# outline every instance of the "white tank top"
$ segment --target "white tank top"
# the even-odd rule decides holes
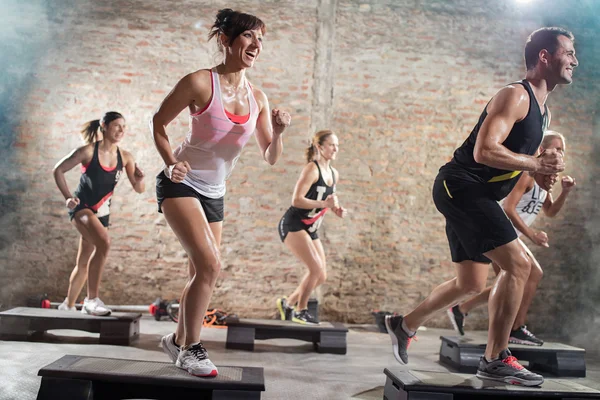
[[[204,196],[214,199],[224,197],[226,190],[225,182],[231,173],[245,145],[255,131],[259,110],[250,85],[246,80],[250,113],[249,119],[244,124],[236,124],[227,117],[222,101],[219,79],[218,74],[211,69],[212,96],[208,106],[203,110],[194,114],[190,114],[190,129],[183,142],[173,153],[177,161],[187,161],[191,168],[182,182],[191,187]]]
[[[526,225],[529,226],[533,223],[540,211],[547,196],[547,191],[541,189],[539,185],[535,181],[532,189],[524,194],[517,204],[516,209],[517,213]],[[522,233],[515,228],[518,235],[522,237]]]

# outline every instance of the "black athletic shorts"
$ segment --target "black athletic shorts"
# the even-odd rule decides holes
[[[223,221],[224,217],[224,198],[213,199],[202,195],[188,185],[181,183],[175,183],[165,176],[164,171],[157,175],[156,180],[156,190],[158,206],[158,212],[162,213],[161,204],[167,198],[193,197],[198,199],[204,211],[208,222],[210,223]]]
[[[452,261],[457,262],[468,260],[488,263],[492,261],[482,254],[511,242],[517,238],[515,229],[499,203],[492,196],[482,184],[469,184],[439,174],[436,178],[433,188],[433,197],[436,208],[446,217],[446,232],[449,242]]]
[[[82,205],[78,205],[77,207],[73,209],[68,211],[68,214],[70,218],[70,220],[72,220],[77,212],[84,209],[88,209],[92,211],[96,216],[97,212],[90,208]],[[109,214],[106,215],[98,218],[102,225],[107,228],[109,227]]]
[[[295,232],[305,230],[310,236],[311,240],[315,240],[319,238],[317,232],[317,228],[316,223],[311,225],[307,225],[302,222],[300,218],[297,217],[291,209],[288,209],[281,219],[278,226],[278,230],[280,238],[283,243],[289,232]]]

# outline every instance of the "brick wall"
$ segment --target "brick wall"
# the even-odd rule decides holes
[[[444,221],[432,203],[430,192],[436,172],[469,133],[489,98],[504,84],[523,77],[522,48],[529,32],[547,23],[561,23],[575,31],[581,64],[572,86],[558,88],[548,101],[553,113],[552,127],[568,137],[568,171],[579,182],[563,213],[552,221],[542,216],[536,225],[550,234],[550,249],[532,248],[547,273],[532,309],[530,323],[538,330],[552,331],[562,318],[575,318],[571,309],[593,310],[599,287],[584,282],[599,282],[593,249],[598,240],[597,184],[598,160],[593,151],[598,139],[598,83],[593,61],[598,59],[598,45],[592,40],[598,29],[581,24],[585,16],[550,7],[535,15],[503,1],[495,5],[474,0],[453,2],[315,0],[302,2],[239,1],[237,8],[259,15],[268,25],[263,54],[247,76],[267,93],[272,107],[281,107],[293,113],[293,126],[286,132],[284,156],[274,168],[262,161],[255,143],[250,141],[228,184],[222,250],[224,265],[212,305],[250,317],[273,316],[275,298],[292,290],[305,271],[278,239],[276,224],[290,203],[293,186],[301,169],[305,144],[314,129],[332,128],[339,134],[341,151],[336,165],[341,175],[339,199],[350,212],[346,221],[328,215],[320,233],[328,256],[329,281],[319,292],[323,317],[347,322],[369,322],[371,308],[404,312],[420,303],[434,286],[454,276],[444,232]],[[13,44],[12,68],[4,85],[19,95],[2,99],[12,107],[13,125],[3,122],[10,147],[1,161],[5,176],[3,193],[0,303],[21,305],[28,294],[46,292],[59,302],[65,294],[76,254],[77,232],[68,222],[64,203],[52,179],[51,168],[63,156],[80,144],[79,125],[110,109],[122,112],[127,118],[129,132],[122,146],[131,151],[147,174],[147,192],[137,196],[125,179],[118,185],[111,209],[112,248],[103,278],[102,297],[109,304],[147,304],[156,297],[177,298],[186,277],[185,253],[155,207],[154,176],[162,167],[147,126],[153,111],[179,78],[191,71],[215,65],[216,46],[205,38],[217,10],[232,4],[219,0],[206,4],[194,1],[152,2],[137,1],[102,3],[86,0],[24,10],[13,7],[9,14],[15,27],[3,42]],[[174,144],[180,141],[187,131],[187,117],[184,111],[167,129]],[[469,327],[485,328],[487,312],[483,309],[470,314]],[[66,177],[74,190],[80,173],[74,170]],[[442,313],[428,325],[448,326]]]

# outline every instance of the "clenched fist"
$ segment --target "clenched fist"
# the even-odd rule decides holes
[[[273,132],[278,135],[282,134],[285,129],[291,124],[291,118],[290,114],[284,111],[277,109],[272,109],[272,120]]]
[[[565,167],[565,164],[561,153],[560,153],[554,149],[548,149],[550,150],[545,150],[537,157],[538,165],[535,171],[536,173],[540,173],[545,175],[549,175],[557,173],[563,171]]]
[[[574,178],[573,178],[569,176],[563,176],[561,180],[561,183],[562,189],[568,192],[576,186],[576,182],[575,182]]]
[[[72,197],[67,199],[66,200],[66,207],[69,209],[73,209],[77,207],[80,203],[80,199],[76,197]]]
[[[172,182],[177,183],[181,183],[185,177],[187,173],[191,168],[187,161],[180,161],[174,164],[173,164],[168,167],[168,177]]]

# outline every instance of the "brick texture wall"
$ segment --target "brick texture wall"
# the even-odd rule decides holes
[[[267,93],[272,106],[291,111],[294,125],[286,132],[284,155],[273,168],[261,159],[256,144],[250,141],[229,181],[222,246],[224,266],[211,304],[247,317],[271,317],[277,296],[291,292],[305,271],[278,239],[277,222],[290,203],[293,186],[302,167],[304,149],[313,129],[331,128],[338,133],[341,149],[336,166],[340,172],[339,198],[350,214],[344,221],[329,214],[320,232],[328,258],[329,279],[319,292],[322,316],[331,320],[370,323],[372,308],[403,312],[419,304],[435,285],[454,276],[441,215],[436,211],[429,192],[438,169],[467,136],[489,98],[505,84],[523,77],[522,49],[528,33],[545,24],[561,24],[575,31],[581,64],[570,87],[559,87],[548,102],[553,114],[552,128],[567,135],[568,171],[579,182],[563,213],[553,220],[541,216],[536,225],[550,235],[550,249],[532,248],[547,273],[532,307],[530,323],[536,330],[554,331],[558,322],[570,317],[574,323],[593,318],[600,278],[594,244],[598,242],[598,116],[598,73],[593,66],[600,53],[594,38],[599,29],[586,23],[586,13],[549,7],[535,14],[510,2],[457,1],[451,2],[309,0],[301,2],[275,1],[237,1],[236,8],[259,15],[268,26],[263,53],[247,76]],[[233,5],[226,1],[102,2],[83,0],[51,5],[12,6],[4,17],[14,27],[0,36],[11,56],[4,85],[13,95],[0,98],[11,113],[1,121],[5,145],[0,162],[3,172],[0,302],[3,306],[21,304],[29,294],[44,292],[59,302],[65,294],[76,254],[78,235],[69,223],[62,198],[50,174],[54,163],[80,144],[79,125],[111,109],[126,115],[129,130],[122,146],[132,152],[147,175],[147,191],[138,196],[124,179],[117,187],[111,210],[112,247],[103,277],[102,297],[109,304],[147,304],[158,296],[169,299],[178,297],[187,273],[186,255],[155,206],[154,177],[162,167],[147,126],[153,111],[179,78],[191,71],[215,65],[216,46],[205,39],[217,9]],[[178,143],[188,130],[185,111],[167,128],[173,143]],[[483,308],[470,314],[468,327],[485,328],[487,311]],[[66,176],[73,190],[80,175],[76,168]],[[442,313],[428,325],[449,327]],[[593,317],[581,317],[572,311],[585,310]]]

